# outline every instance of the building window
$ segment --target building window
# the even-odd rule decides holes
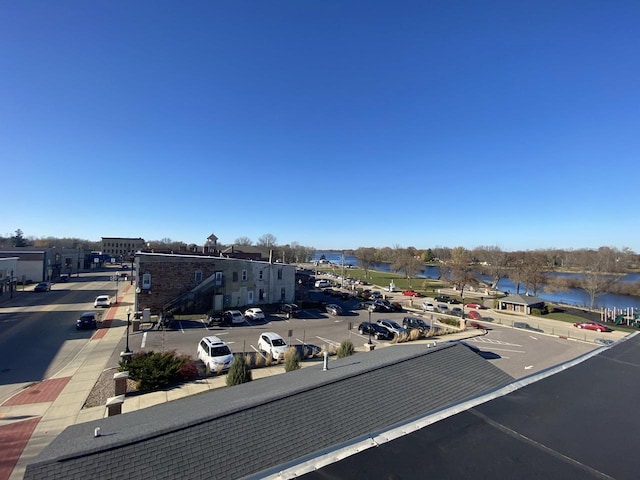
[[[149,273],[144,273],[142,277],[142,289],[146,289],[147,290],[151,289],[151,274]]]
[[[282,280],[282,268],[278,268],[277,273],[277,278],[278,280]]]
[[[286,296],[286,291],[285,287],[282,287],[281,290],[280,298],[283,302],[285,300]]]
[[[218,286],[222,286],[223,274],[224,273],[220,271],[216,271],[218,272],[215,272],[215,285]],[[237,279],[236,280],[237,282]]]
[[[244,269],[242,271],[242,282],[247,281],[247,271],[248,270]]]
[[[238,280],[238,272],[236,272],[234,271],[232,275],[232,280],[233,282],[237,282]]]
[[[264,291],[263,289],[259,289],[259,299],[260,301],[264,301]]]
[[[201,283],[202,281],[202,271],[200,270],[196,270],[195,273],[195,282],[197,283]]]
[[[259,280],[263,280],[263,272],[261,269],[259,272]]]

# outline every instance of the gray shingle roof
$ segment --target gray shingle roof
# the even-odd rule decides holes
[[[529,306],[546,302],[544,300],[538,297],[518,294],[511,294],[498,300],[501,302],[521,305],[525,305]]]
[[[431,348],[421,345],[400,345],[329,362],[329,371],[323,371],[321,365],[195,396],[122,415],[69,427],[26,468],[25,479],[91,478],[96,479],[131,478],[237,478],[265,471],[277,471],[278,466],[388,428],[393,425],[475,396],[511,382],[512,378],[462,345],[449,343]],[[101,427],[102,437],[94,438],[93,433],[96,426]]]

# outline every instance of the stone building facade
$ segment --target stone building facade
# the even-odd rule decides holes
[[[250,306],[259,306],[293,301],[295,297],[295,266],[286,264],[221,257],[138,252],[135,259],[136,291],[136,312],[149,307],[153,315],[171,309],[179,313],[204,313],[211,310],[220,311],[228,309],[243,309]]]

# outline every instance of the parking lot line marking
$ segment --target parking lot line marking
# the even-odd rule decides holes
[[[323,337],[317,336],[315,337],[326,343],[327,343],[334,345],[339,345],[340,343]]]
[[[533,367],[533,365],[527,365],[529,366],[525,366],[524,369],[527,370],[532,369]]]
[[[147,334],[147,332],[144,332],[142,337],[141,348],[142,349],[144,349],[146,344]]]

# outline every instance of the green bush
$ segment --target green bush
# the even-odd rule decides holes
[[[285,350],[284,357],[284,363],[285,371],[287,372],[299,369],[300,367],[300,361],[296,347],[290,347]]]
[[[252,375],[251,370],[246,361],[243,354],[235,356],[228,373],[227,372],[226,382],[227,386],[233,386],[252,381]]]
[[[130,361],[121,361],[119,371],[129,371],[129,378],[135,381],[137,381],[141,390],[155,390],[163,388],[169,385],[190,379],[196,377],[198,373],[195,364],[189,357],[182,355],[177,355],[175,351],[165,352],[158,352],[151,351],[147,352],[140,352],[133,355]]]
[[[351,355],[355,352],[355,348],[353,344],[350,339],[344,339],[340,344],[336,352],[338,358],[343,358]]]
[[[438,320],[442,323],[456,327],[459,327],[460,323],[460,320],[456,318],[446,317],[445,318],[441,318]]]

